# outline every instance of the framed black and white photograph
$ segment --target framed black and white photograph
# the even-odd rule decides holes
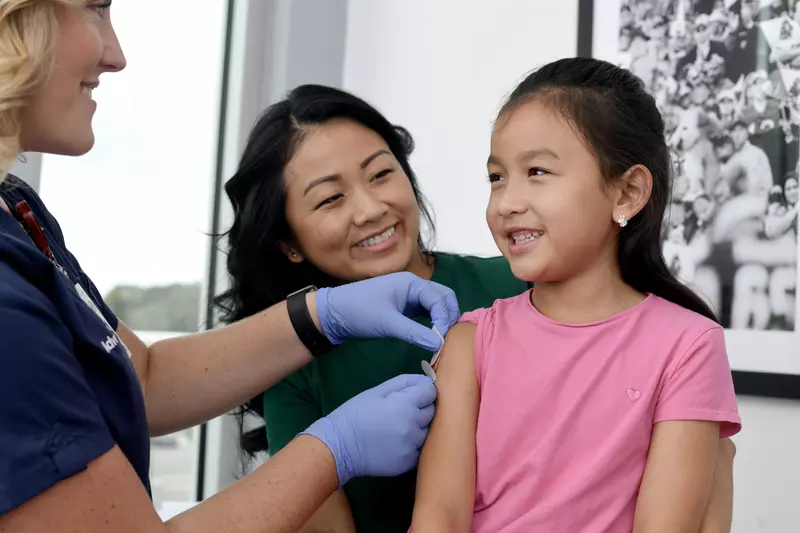
[[[663,114],[673,166],[672,201],[664,220],[663,253],[673,273],[710,303],[726,329],[727,344],[737,393],[800,399],[800,325],[798,321],[798,180],[800,141],[800,0],[580,0],[578,55],[605,59],[631,70],[643,80]]]

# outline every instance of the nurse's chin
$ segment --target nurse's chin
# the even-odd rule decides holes
[[[26,148],[25,152],[36,152],[67,156],[81,156],[86,154],[91,151],[95,144],[95,137],[91,128],[88,132],[75,135],[69,138],[48,139],[48,142],[36,143],[35,148]]]
[[[81,156],[86,154],[92,150],[95,144],[95,137],[92,131],[87,135],[73,140],[64,146],[64,148],[59,155],[72,156]]]

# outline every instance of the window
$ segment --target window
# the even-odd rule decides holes
[[[124,72],[101,76],[101,85],[94,94],[99,105],[93,122],[97,141],[91,153],[79,159],[44,155],[41,172],[41,195],[62,226],[68,245],[112,308],[147,343],[176,334],[199,330],[209,258],[208,228],[211,222],[227,4],[226,0],[206,0],[200,9],[196,0],[139,0],[114,4],[111,15],[129,64]],[[152,440],[151,480],[157,509],[196,499],[198,431],[194,429]]]

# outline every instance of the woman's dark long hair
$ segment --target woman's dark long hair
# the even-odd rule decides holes
[[[619,234],[618,259],[623,280],[639,292],[654,294],[718,322],[714,312],[702,299],[670,273],[662,254],[661,231],[664,214],[670,198],[671,184],[671,163],[665,137],[665,124],[653,98],[646,92],[644,83],[631,72],[604,61],[587,58],[572,58],[555,61],[530,74],[512,93],[500,112],[501,117],[532,99],[539,99],[552,106],[577,128],[593,151],[605,180],[614,181],[635,165],[642,165],[649,169],[653,177],[651,197],[641,212],[630,220]]]
[[[393,125],[371,105],[351,94],[334,88],[316,85],[303,85],[291,91],[285,99],[270,106],[258,120],[250,134],[236,173],[226,184],[225,189],[233,208],[234,221],[227,235],[227,266],[230,288],[215,298],[214,303],[222,322],[229,323],[243,319],[284,300],[291,293],[312,284],[318,287],[331,287],[342,283],[306,261],[299,264],[292,263],[280,249],[278,243],[291,240],[292,233],[285,216],[284,171],[309,127],[326,123],[335,119],[348,119],[363,125],[382,137],[408,177],[422,216],[433,231],[433,221],[408,160],[414,146],[412,137],[404,128]],[[248,412],[264,417],[263,404],[260,394],[239,409],[238,415],[241,428],[241,444],[243,451],[251,457],[269,448],[264,425],[244,432],[243,423]],[[423,252],[426,248],[420,237],[420,248]]]

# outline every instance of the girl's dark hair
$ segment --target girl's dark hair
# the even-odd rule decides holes
[[[290,241],[292,233],[285,216],[285,201],[284,170],[310,128],[337,119],[351,120],[375,132],[382,137],[408,177],[422,216],[433,232],[433,221],[408,160],[414,146],[412,137],[404,128],[393,125],[373,107],[356,96],[334,88],[317,85],[302,85],[291,91],[286,98],[270,106],[259,118],[250,134],[236,173],[224,186],[233,208],[234,221],[227,235],[227,266],[230,288],[215,298],[214,303],[222,322],[229,323],[243,319],[284,300],[291,293],[307,286],[330,287],[343,283],[306,261],[299,264],[292,263],[280,249],[277,243]],[[247,431],[243,429],[244,418],[249,412],[263,417],[263,402],[260,394],[240,408],[237,414],[241,428],[241,447],[250,457],[269,448],[264,425]],[[428,249],[420,237],[419,244],[422,251]]]
[[[671,166],[662,117],[652,96],[646,92],[644,82],[630,72],[605,61],[588,58],[571,58],[555,61],[530,74],[512,93],[500,112],[501,118],[523,104],[535,99],[553,107],[576,128],[595,155],[604,179],[614,181],[635,165],[643,165],[652,173],[653,183],[650,199],[640,213],[631,219],[619,233],[618,258],[623,280],[640,293],[651,293],[718,322],[713,310],[697,295],[673,276],[668,269],[662,254],[661,232],[663,219],[671,191]]]

